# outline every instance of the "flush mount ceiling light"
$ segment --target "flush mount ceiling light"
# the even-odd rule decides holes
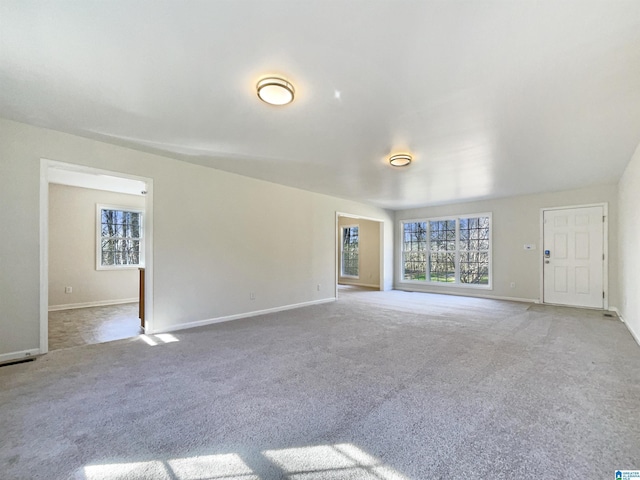
[[[294,98],[295,90],[293,86],[287,81],[281,78],[275,77],[268,77],[259,81],[256,87],[258,97],[266,103],[273,105],[285,105],[292,102]]]
[[[389,159],[389,164],[395,167],[402,167],[407,166],[411,163],[412,159],[412,156],[408,154],[398,154],[390,156]]]

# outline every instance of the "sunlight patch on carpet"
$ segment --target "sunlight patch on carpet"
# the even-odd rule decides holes
[[[221,454],[219,455],[213,455],[171,460],[167,462],[176,477],[181,480],[194,480],[203,478],[203,473],[207,473],[216,477],[214,478],[233,479],[241,477],[248,480],[259,479],[248,466],[247,466],[237,454]]]
[[[157,346],[160,342],[166,344],[168,343],[179,342],[178,338],[171,334],[166,333],[162,334],[149,335],[143,334],[138,337],[148,345],[151,346]]]
[[[288,478],[301,480],[322,479],[336,479],[352,478],[378,480],[408,480],[407,478],[361,449],[351,444],[337,444],[262,451],[262,455],[285,472]],[[220,480],[260,480],[259,476],[248,466],[238,453],[199,456],[142,462],[103,464],[85,466],[83,470],[84,480],[116,480],[132,478],[148,478],[172,480],[200,480],[204,478]]]
[[[156,334],[155,337],[165,343],[170,343],[180,341],[175,336],[171,334],[166,333],[164,334]]]
[[[111,480],[129,478],[171,478],[168,473],[163,463],[159,461],[149,461],[147,462],[138,462],[111,464],[91,465],[84,467],[84,473],[86,480],[91,480],[106,479]]]
[[[405,477],[361,449],[351,444],[328,445],[266,451],[262,453],[286,472],[291,479],[307,480],[311,478],[325,479],[336,478],[365,478],[385,480],[407,480]]]

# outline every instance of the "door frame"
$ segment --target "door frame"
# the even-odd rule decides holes
[[[609,223],[608,202],[601,203],[595,203],[579,205],[574,205],[554,207],[544,207],[540,209],[540,236],[539,240],[540,248],[539,259],[540,291],[539,296],[541,304],[547,304],[544,300],[544,212],[549,211],[594,207],[602,207],[604,216],[603,229],[603,251],[604,255],[603,268],[603,289],[604,293],[603,304],[603,310],[609,310],[609,287],[608,283],[609,255],[608,238],[609,234],[608,221]],[[575,307],[578,308],[592,308],[590,307]]]
[[[49,254],[49,169],[55,168],[96,175],[105,175],[140,181],[146,183],[144,229],[144,245],[145,251],[144,266],[146,275],[144,296],[146,333],[153,333],[153,182],[151,178],[116,172],[82,165],[40,158],[40,192],[39,209],[40,239],[40,279],[39,318],[40,329],[39,354],[44,354],[48,352],[48,292],[49,270],[48,266]]]
[[[339,218],[344,217],[356,220],[365,220],[375,222],[379,224],[380,247],[379,256],[380,265],[379,266],[379,290],[384,292],[384,281],[385,277],[384,266],[384,247],[384,225],[385,221],[382,219],[358,215],[336,211],[335,216],[335,270],[334,293],[334,297],[338,299],[338,285],[340,274],[341,237],[341,234],[339,224]]]

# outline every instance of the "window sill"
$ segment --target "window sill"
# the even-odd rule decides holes
[[[96,269],[97,271],[112,270],[110,271],[119,270],[137,270],[141,268],[144,268],[144,265],[127,265],[125,266],[97,266]]]

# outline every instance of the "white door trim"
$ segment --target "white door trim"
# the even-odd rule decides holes
[[[609,268],[608,225],[609,219],[608,206],[608,202],[590,204],[553,207],[544,207],[540,209],[540,230],[539,245],[541,246],[539,254],[539,273],[540,283],[539,285],[540,291],[539,295],[540,303],[546,303],[544,300],[544,270],[543,266],[544,260],[544,215],[545,211],[562,210],[569,209],[595,207],[602,207],[604,216],[603,229],[603,249],[604,253],[603,272],[603,292],[604,290],[603,306],[604,310],[609,310],[609,296],[608,273]]]
[[[41,158],[40,167],[40,192],[39,211],[40,239],[40,331],[39,354],[48,353],[48,248],[49,226],[48,222],[49,210],[49,168],[63,169],[97,175],[107,175],[141,181],[146,184],[145,206],[145,322],[147,333],[153,333],[153,212],[153,179],[139,176],[99,169],[82,165],[68,163]]]

